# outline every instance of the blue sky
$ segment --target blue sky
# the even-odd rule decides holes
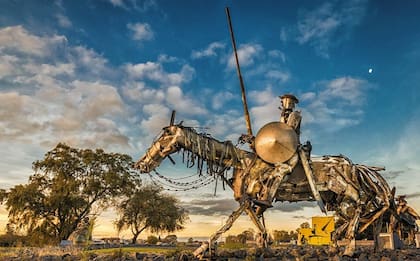
[[[409,194],[409,202],[419,211],[420,145],[420,90],[420,58],[419,3],[401,4],[389,1],[259,1],[183,1],[92,0],[88,1],[0,1],[0,145],[0,188],[7,188],[27,181],[32,163],[62,140],[76,147],[104,148],[109,151],[127,153],[136,159],[142,155],[160,129],[168,123],[171,109],[177,110],[177,120],[184,120],[185,125],[203,127],[216,138],[235,140],[245,131],[239,85],[232,59],[232,50],[224,8],[230,8],[248,99],[254,134],[264,124],[279,118],[279,95],[292,92],[300,99],[299,108],[303,114],[303,139],[312,141],[314,154],[345,154],[357,163],[385,166],[387,170],[384,174],[391,186],[397,186],[397,194]],[[235,205],[231,198],[231,192],[219,192],[217,196],[207,197],[212,190],[210,186],[190,194],[177,194],[191,211],[190,231],[205,225],[214,230]],[[281,220],[296,226],[321,212],[309,204],[287,204],[267,213],[271,228],[282,229]],[[104,214],[104,232],[114,215],[111,211]],[[185,171],[181,164],[171,171],[180,175]],[[249,226],[244,217],[236,231]],[[0,227],[6,222],[3,210]]]

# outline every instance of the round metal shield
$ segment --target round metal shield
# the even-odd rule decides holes
[[[258,132],[255,139],[255,147],[257,155],[267,162],[275,164],[276,163],[282,163],[288,160],[293,156],[297,149],[298,143],[298,137],[294,129],[286,124],[281,122],[271,122],[262,127]]]

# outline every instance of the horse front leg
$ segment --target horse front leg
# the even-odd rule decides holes
[[[262,222],[261,222],[256,213],[250,205],[247,209],[246,207],[245,210],[248,215],[254,224],[258,229],[260,231],[261,237],[261,241],[257,242],[259,247],[263,249],[267,249],[268,247],[268,241],[267,232],[264,221]],[[262,213],[261,215],[261,219],[263,220]]]
[[[233,212],[232,213],[224,225],[210,237],[209,242],[205,242],[198,248],[193,252],[193,254],[196,258],[203,259],[205,254],[208,249],[209,249],[209,253],[210,257],[211,258],[213,254],[214,254],[212,249],[214,245],[214,244],[220,236],[231,228],[233,224],[242,213],[245,209],[249,208],[250,204],[251,203],[247,200],[242,202],[241,201],[239,208]]]

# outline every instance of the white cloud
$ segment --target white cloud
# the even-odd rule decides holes
[[[372,87],[372,84],[362,79],[350,77],[341,77],[332,80],[319,82],[315,84],[317,90],[315,91],[299,94],[300,101],[297,109],[302,111],[302,121],[305,126],[305,131],[309,132],[316,127],[317,132],[335,132],[343,128],[359,124],[362,120],[365,101],[366,91]],[[253,91],[249,92],[250,102],[257,104],[249,109],[253,123],[254,130],[257,130],[265,124],[272,121],[279,121],[280,117],[280,110],[278,109],[281,105],[278,93],[274,93],[271,86],[267,86],[263,91]]]
[[[151,26],[147,23],[134,23],[136,24],[129,23],[128,25],[127,23],[127,28],[131,31],[132,35],[132,37],[134,40],[141,41],[150,40],[154,38],[154,33],[152,30]]]
[[[270,70],[266,73],[266,77],[273,80],[280,81],[278,82],[283,83],[289,80],[290,76],[290,73],[284,71],[276,70]]]
[[[396,195],[404,195],[418,193],[418,180],[420,180],[420,163],[417,156],[420,155],[420,123],[418,119],[420,118],[420,111],[418,110],[413,113],[412,117],[407,120],[406,124],[397,127],[399,131],[397,133],[395,142],[392,142],[389,146],[385,141],[382,150],[375,149],[375,151],[370,150],[369,158],[376,164],[381,164],[387,168],[384,174],[391,186],[397,186]],[[412,199],[409,200],[409,204],[416,209],[420,209],[420,201]],[[389,173],[397,173],[395,179],[389,179]]]
[[[145,114],[144,118],[141,120],[140,127],[143,131],[143,132],[147,134],[150,142],[150,137],[152,137],[158,133],[163,127],[169,125],[170,109],[165,105],[158,103],[153,104],[148,104],[143,106],[143,111]]]
[[[228,110],[221,114],[214,115],[206,121],[204,125],[209,127],[209,133],[214,137],[220,140],[230,140],[235,143],[238,139],[240,135],[246,133],[246,127],[244,118],[242,113],[234,110]]]
[[[201,115],[206,113],[206,111],[202,106],[202,105],[192,99],[187,97],[183,94],[182,89],[178,86],[170,86],[167,90],[166,96],[166,100],[173,110],[174,109],[182,113],[189,115]]]
[[[125,70],[128,75],[131,79],[138,80],[150,80],[164,84],[169,85],[178,85],[184,82],[187,82],[191,80],[195,72],[195,71],[191,66],[187,65],[183,65],[179,73],[169,73],[165,71],[160,63],[159,63],[149,61],[145,63],[133,64],[129,64],[125,65]]]
[[[238,47],[237,53],[239,61],[241,67],[245,67],[254,64],[255,60],[263,52],[263,48],[261,45],[257,44],[244,44]],[[228,60],[228,69],[231,69],[236,68],[236,63],[235,58],[233,52]]]
[[[365,15],[367,2],[363,0],[354,0],[350,1],[333,3],[329,2],[325,3],[313,10],[309,11],[302,11],[299,16],[297,25],[298,35],[296,39],[300,44],[305,44],[307,43],[313,46],[320,56],[328,58],[329,54],[329,50],[332,45],[337,43],[347,36],[351,29],[360,23]]]
[[[228,102],[234,98],[234,95],[230,92],[226,91],[224,92],[219,92],[214,95],[212,99],[212,108],[216,110],[220,109],[224,106],[226,102]]]
[[[250,92],[250,97],[252,97],[252,101],[258,104],[250,109],[250,113],[252,117],[253,123],[253,127],[255,131],[258,131],[263,125],[273,121],[280,121],[280,111],[278,108],[280,105],[280,100],[276,94],[272,90],[271,85],[262,91],[254,91]]]
[[[283,43],[287,42],[289,37],[288,36],[288,30],[284,27],[282,27],[280,31],[280,39]]]
[[[224,49],[225,47],[225,43],[219,42],[212,42],[214,43],[210,43],[205,49],[197,51],[192,51],[191,56],[192,59],[197,59],[205,57],[208,57],[217,56],[217,50],[220,49]]]
[[[128,10],[132,9],[140,12],[143,13],[151,9],[157,9],[158,5],[156,1],[157,0],[140,0],[142,1],[136,0],[108,0],[113,6],[122,8]]]
[[[287,62],[286,61],[286,56],[282,51],[278,50],[270,50],[268,53],[269,56],[275,58],[280,58],[283,63]]]
[[[125,7],[124,0],[109,0],[110,3],[115,6],[121,7]]]
[[[167,54],[160,54],[158,57],[157,61],[160,63],[166,63],[177,62],[179,59],[175,57],[166,55]]]
[[[26,64],[23,66],[26,71],[27,72],[31,74],[38,75],[58,76],[59,75],[74,75],[75,69],[75,64],[71,63],[62,63],[58,64],[40,64],[42,65],[36,64]]]
[[[72,27],[72,23],[68,17],[62,14],[57,14],[56,16],[59,26],[63,27],[64,28],[70,28]]]
[[[359,124],[363,116],[363,111],[362,109],[365,102],[366,91],[374,86],[365,80],[347,76],[349,77],[342,77],[327,81],[323,81],[316,84],[319,91],[305,93],[301,95],[302,97],[301,101],[305,103],[305,106],[303,110],[303,122],[306,124],[314,124],[321,129],[329,132],[333,132],[346,127]]]
[[[28,55],[43,56],[47,56],[52,54],[53,47],[68,42],[64,36],[59,36],[55,35],[42,37],[30,34],[26,29],[19,25],[20,26],[15,26],[7,27],[0,29],[0,50],[4,51],[15,52]]]
[[[358,105],[364,102],[364,95],[363,91],[367,88],[369,84],[364,80],[356,78],[348,77],[340,77],[342,78],[337,78],[326,83],[326,88],[321,95],[324,97],[329,97],[342,99],[350,103],[350,105]]]
[[[104,76],[98,77],[99,73],[109,70],[107,66],[107,60],[93,50],[78,46],[67,46],[64,36],[39,36],[32,34],[20,26],[0,28],[0,42],[4,47],[0,49],[0,55],[3,59],[0,63],[0,77],[4,81],[0,93],[0,115],[2,119],[0,126],[0,139],[4,142],[24,142],[50,147],[61,141],[66,141],[75,146],[88,147],[128,146],[128,138],[122,131],[121,124],[116,124],[126,112],[125,105],[118,93],[117,88],[110,84],[102,83]]]
[[[3,55],[1,56],[0,57],[0,79],[6,76],[11,75],[14,73],[15,64],[18,60],[18,58],[14,56],[8,55]]]
[[[110,73],[110,70],[107,69],[107,65],[108,61],[101,55],[92,49],[87,48],[82,46],[75,46],[69,50],[70,54],[69,60],[78,66],[86,70],[90,73],[98,75],[102,74],[106,75]]]
[[[104,146],[115,145],[128,146],[128,139],[119,130],[113,118],[124,114],[124,104],[113,86],[98,83],[74,81],[71,88],[56,87],[50,88],[46,86],[39,90],[32,96],[23,95],[16,92],[0,92],[0,99],[1,103],[0,114],[3,120],[1,124],[1,137],[4,141],[11,140],[32,140],[36,143],[52,146],[60,141],[68,141],[71,145],[83,147],[100,145]],[[115,143],[106,143],[114,140]]]

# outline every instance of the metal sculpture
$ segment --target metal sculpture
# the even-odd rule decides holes
[[[271,207],[273,201],[317,201],[322,211],[333,211],[346,221],[336,232],[335,239],[340,239],[345,232],[345,238],[350,241],[344,255],[352,255],[355,245],[355,233],[364,231],[367,227],[376,221],[392,206],[391,210],[395,209],[392,193],[387,183],[378,172],[381,168],[355,164],[342,155],[336,156],[310,157],[310,144],[298,144],[293,155],[285,162],[269,163],[256,153],[240,149],[228,141],[221,142],[205,134],[197,133],[193,128],[175,124],[163,128],[163,132],[155,141],[145,154],[135,165],[142,173],[149,173],[155,170],[165,158],[176,152],[182,152],[184,161],[189,167],[196,165],[201,173],[223,181],[233,190],[235,199],[239,202],[239,206],[228,219],[225,225],[221,228],[210,238],[210,242],[201,247],[194,255],[199,256],[219,238],[221,234],[227,231],[242,212],[246,212],[259,230],[263,238],[261,247],[267,247],[267,233],[264,222],[263,214],[266,209]],[[273,125],[278,125],[275,129],[280,132],[284,129],[289,133],[288,123],[276,122],[269,124],[267,129],[271,130]],[[283,157],[281,149],[278,154],[274,153],[274,157]],[[276,146],[278,132],[272,137]],[[256,147],[259,146],[257,134]],[[232,168],[234,172],[228,172]],[[382,227],[381,223],[376,226]]]
[[[240,70],[230,18],[229,9],[226,9],[241,88],[245,119],[248,132],[240,137],[240,143],[249,143],[251,150],[242,150],[230,141],[220,141],[204,133],[199,133],[193,128],[175,124],[175,111],[172,115],[170,125],[163,128],[163,132],[153,143],[144,156],[136,162],[135,167],[143,173],[149,173],[153,178],[158,177],[165,178],[155,170],[167,156],[175,164],[170,155],[177,152],[182,153],[184,163],[189,167],[196,165],[201,178],[193,184],[189,184],[192,189],[213,181],[221,180],[230,187],[239,206],[229,217],[224,225],[194,252],[194,256],[201,257],[208,251],[212,255],[213,245],[220,236],[229,229],[242,212],[246,212],[261,234],[261,247],[268,248],[268,240],[263,213],[276,201],[285,202],[316,201],[323,212],[332,211],[345,221],[335,232],[334,241],[344,238],[348,243],[343,254],[351,256],[355,249],[355,234],[363,231],[371,225],[375,227],[374,231],[377,235],[382,227],[383,216],[385,212],[397,217],[397,210],[394,199],[394,193],[379,173],[383,168],[355,164],[343,155],[333,156],[311,157],[311,142],[300,143],[300,134],[301,112],[294,109],[299,100],[291,94],[281,96],[281,113],[279,121],[269,123],[262,127],[255,137],[252,132],[246,100],[245,90]],[[172,181],[173,185],[182,185],[182,182]],[[156,175],[151,175],[152,170]]]
[[[401,195],[396,198],[397,216],[391,214],[389,221],[390,230],[396,231],[400,239],[406,239],[406,243],[410,245],[415,245],[415,234],[419,229],[417,225],[416,220],[420,220],[420,215],[411,207],[407,203],[405,195]]]

